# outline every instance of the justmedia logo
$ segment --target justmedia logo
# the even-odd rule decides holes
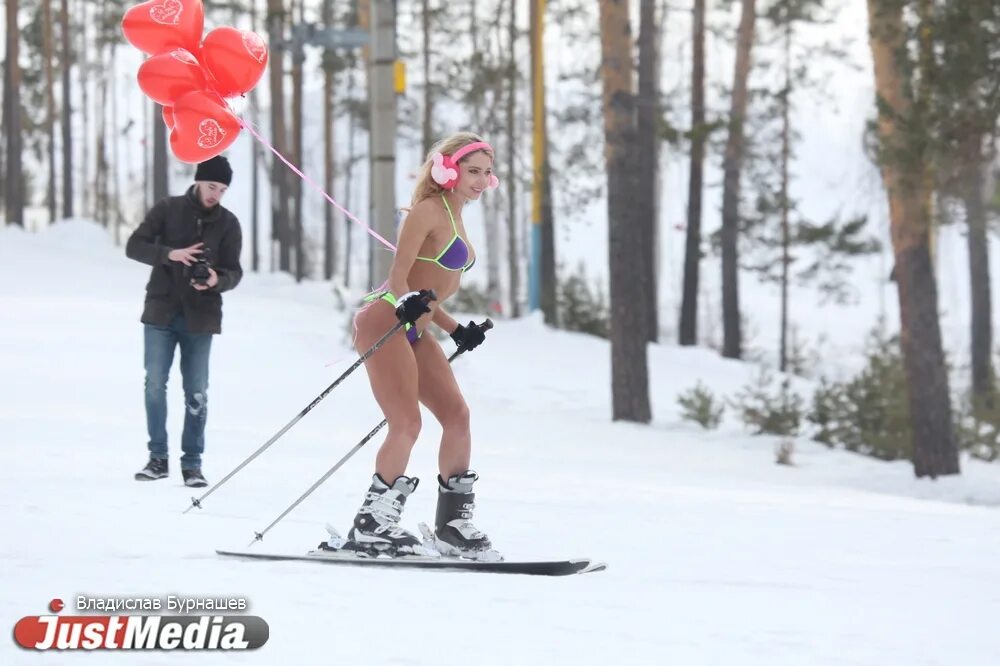
[[[269,628],[266,622],[258,616],[237,615],[84,615],[70,616],[48,615],[22,617],[14,627],[15,642],[23,648],[41,650],[253,650],[265,644],[269,636]],[[58,613],[65,606],[61,600],[55,598],[49,605],[50,611]]]

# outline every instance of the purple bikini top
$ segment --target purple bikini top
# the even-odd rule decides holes
[[[416,259],[434,263],[447,271],[467,271],[475,264],[475,258],[469,263],[470,248],[458,233],[456,222],[446,198],[441,196],[452,224],[454,234],[451,240],[437,256],[432,258],[418,256]]]

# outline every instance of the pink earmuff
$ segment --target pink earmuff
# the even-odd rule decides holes
[[[439,152],[435,152],[432,156],[432,160],[431,175],[434,181],[440,185],[445,189],[451,189],[457,184],[459,175],[459,170],[452,160],[451,156],[445,155]]]
[[[485,142],[475,142],[462,147],[449,156],[436,151],[432,156],[431,176],[433,180],[447,190],[454,188],[458,183],[460,172],[458,164],[459,160],[469,153],[484,149],[493,152],[492,146]],[[496,175],[491,173],[487,188],[491,190],[496,189],[499,185],[499,180]]]

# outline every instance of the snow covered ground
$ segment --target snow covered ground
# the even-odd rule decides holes
[[[181,515],[193,492],[181,486],[175,455],[169,480],[140,484],[131,479],[145,457],[140,311],[147,268],[128,260],[99,227],[74,221],[34,235],[7,228],[0,233],[0,622],[11,629],[21,616],[45,613],[50,598],[129,596],[245,597],[270,626],[270,641],[255,653],[186,655],[158,652],[98,657],[104,663],[178,664],[183,663],[521,664],[918,665],[992,666],[1000,653],[1000,467],[965,461],[961,478],[917,482],[908,463],[889,464],[799,441],[793,468],[774,464],[775,439],[749,437],[732,421],[708,435],[678,419],[675,395],[700,380],[720,394],[732,395],[755,371],[710,352],[659,345],[649,350],[655,420],[650,427],[610,423],[608,345],[596,338],[547,330],[537,318],[499,322],[484,346],[455,365],[474,414],[474,467],[481,472],[476,520],[510,559],[589,556],[609,563],[607,572],[558,579],[223,561],[213,549],[243,547],[381,418],[359,370],[272,448],[206,501],[203,512]],[[216,481],[302,409],[354,360],[346,342],[346,318],[325,284],[295,285],[287,276],[251,275],[226,298],[224,332],[213,348],[205,473]],[[345,531],[371,475],[377,441],[366,447],[254,548],[264,551],[303,552],[322,540],[326,521]],[[425,480],[403,514],[406,526],[433,519],[437,429],[429,416],[410,471]],[[0,664],[64,663],[72,655],[27,652],[0,640]],[[176,371],[170,388],[172,451],[177,452],[181,417],[180,380]]]

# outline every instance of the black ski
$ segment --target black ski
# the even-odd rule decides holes
[[[596,563],[589,559],[558,560],[552,561],[508,561],[490,562],[441,557],[419,557],[415,556],[391,558],[387,557],[370,558],[339,551],[312,551],[305,555],[257,553],[242,551],[229,551],[217,550],[217,555],[247,559],[281,561],[306,561],[327,564],[337,564],[389,568],[411,568],[436,570],[550,576],[560,576],[601,571],[607,568],[605,563]]]

